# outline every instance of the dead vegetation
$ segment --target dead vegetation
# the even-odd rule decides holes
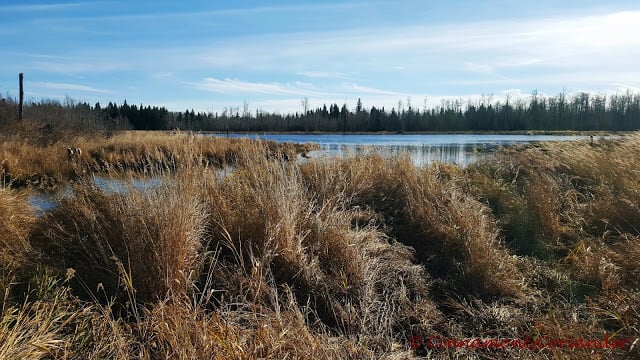
[[[125,192],[107,192],[80,178],[73,184],[73,194],[44,215],[36,217],[27,204],[24,194],[8,188],[0,189],[0,284],[5,291],[0,316],[0,358],[178,359],[381,358],[585,358],[639,357],[640,319],[639,202],[640,136],[634,135],[615,142],[569,143],[506,150],[496,157],[466,169],[440,164],[418,169],[405,157],[388,159],[375,155],[297,163],[283,160],[282,152],[264,143],[218,142],[214,151],[209,141],[184,135],[145,135],[125,134],[92,145],[76,140],[86,166],[93,160],[92,150],[116,169],[126,169],[125,164],[151,164],[147,173],[162,180],[153,188],[128,187]],[[601,339],[607,336],[628,341],[623,348],[609,349],[487,349],[410,347],[412,337],[448,339]],[[214,165],[206,153],[235,154],[234,169],[223,177]]]
[[[32,135],[19,136],[15,134],[0,136],[0,186],[18,189],[27,187],[51,191],[59,190],[64,184],[85,178],[92,174],[103,174],[116,175],[137,174],[145,176],[176,172],[186,168],[197,166],[222,168],[242,161],[243,149],[249,147],[255,140],[243,139],[232,139],[185,132],[154,132],[128,131],[113,133],[94,133],[87,135],[76,133],[60,135],[53,134],[46,130],[44,139],[38,136],[39,131],[27,123],[19,125]],[[265,142],[260,151],[267,157],[294,160],[298,154],[315,148],[310,144],[300,144]],[[71,155],[67,149],[80,149]]]

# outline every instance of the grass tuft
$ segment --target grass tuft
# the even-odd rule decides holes
[[[191,280],[197,276],[198,256],[204,240],[204,228],[206,216],[204,207],[196,192],[177,181],[170,184],[164,184],[154,189],[138,190],[131,185],[124,194],[108,193],[89,184],[80,185],[74,188],[74,196],[62,199],[58,207],[40,219],[34,228],[32,239],[49,264],[64,272],[71,267],[75,272],[75,281],[89,293],[104,290],[107,298],[116,296],[122,288],[141,302],[151,302],[163,299],[170,293],[181,294],[189,291]]]

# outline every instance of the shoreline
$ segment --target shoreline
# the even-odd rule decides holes
[[[624,135],[632,134],[638,131],[584,131],[562,130],[555,131],[539,130],[534,131],[446,131],[442,132],[438,131],[395,132],[333,132],[311,131],[307,132],[303,131],[293,131],[289,132],[283,131],[231,131],[227,132],[221,131],[192,131],[197,134],[247,134],[286,135],[546,135],[587,136],[591,135],[595,136]],[[179,130],[182,132],[186,132],[190,130]]]

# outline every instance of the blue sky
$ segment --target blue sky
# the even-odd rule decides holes
[[[131,104],[165,105],[172,110],[193,109],[220,113],[226,107],[242,107],[245,101],[251,110],[290,112],[302,110],[301,100],[307,98],[311,107],[332,103],[354,105],[360,97],[365,107],[384,106],[388,109],[410,101],[414,107],[433,106],[448,98],[475,99],[486,95],[498,99],[527,96],[534,90],[545,95],[582,92],[611,93],[629,90],[640,91],[640,3],[636,1],[506,1],[438,1],[422,0],[314,2],[310,1],[241,1],[227,2],[201,1],[30,1],[4,0],[0,5],[0,95],[17,97],[17,74],[24,71],[26,99],[73,99],[92,103],[127,100]]]

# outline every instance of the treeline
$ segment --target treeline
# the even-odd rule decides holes
[[[33,121],[37,122],[42,129],[75,130],[118,130],[135,129],[127,117],[120,115],[120,107],[112,103],[110,108],[102,108],[99,103],[94,105],[84,102],[77,102],[68,98],[63,102],[50,99],[46,100],[26,102],[24,106],[24,120],[28,122]],[[14,98],[1,98],[0,103],[0,128],[8,131],[17,119],[18,105]],[[114,108],[118,113],[113,112]]]
[[[293,114],[278,114],[258,112],[252,114],[232,108],[220,114],[185,112],[178,115],[177,122],[187,128],[197,130],[228,131],[311,131],[334,132],[380,131],[401,132],[432,131],[508,131],[531,130],[579,130],[583,131],[608,130],[623,131],[640,129],[640,94],[629,92],[610,96],[582,93],[571,97],[561,94],[555,97],[545,97],[534,94],[530,98],[492,102],[488,97],[475,102],[458,100],[443,101],[440,105],[429,109],[414,108],[409,101],[403,107],[402,103],[391,109],[372,107],[368,109],[364,108],[359,99],[355,109],[351,110],[345,105],[334,104]]]
[[[553,97],[538,96],[535,92],[528,98],[511,99],[501,102],[485,98],[475,101],[448,100],[435,107],[419,109],[412,106],[409,99],[404,106],[401,102],[391,109],[373,107],[366,109],[359,100],[354,110],[345,105],[332,104],[307,110],[306,101],[302,101],[305,111],[288,114],[271,113],[260,111],[250,112],[246,103],[241,111],[239,107],[225,108],[222,113],[207,113],[188,110],[181,112],[172,112],[163,107],[111,103],[103,107],[99,104],[76,103],[68,99],[65,103],[45,102],[28,104],[24,115],[51,122],[63,121],[85,128],[163,130],[174,129],[227,132],[244,131],[283,131],[352,132],[366,131],[373,132],[462,131],[524,131],[529,130],[626,131],[640,129],[640,94],[629,92],[608,96],[583,93],[573,96],[563,94]],[[0,118],[5,118],[15,102],[4,98],[0,104]]]

